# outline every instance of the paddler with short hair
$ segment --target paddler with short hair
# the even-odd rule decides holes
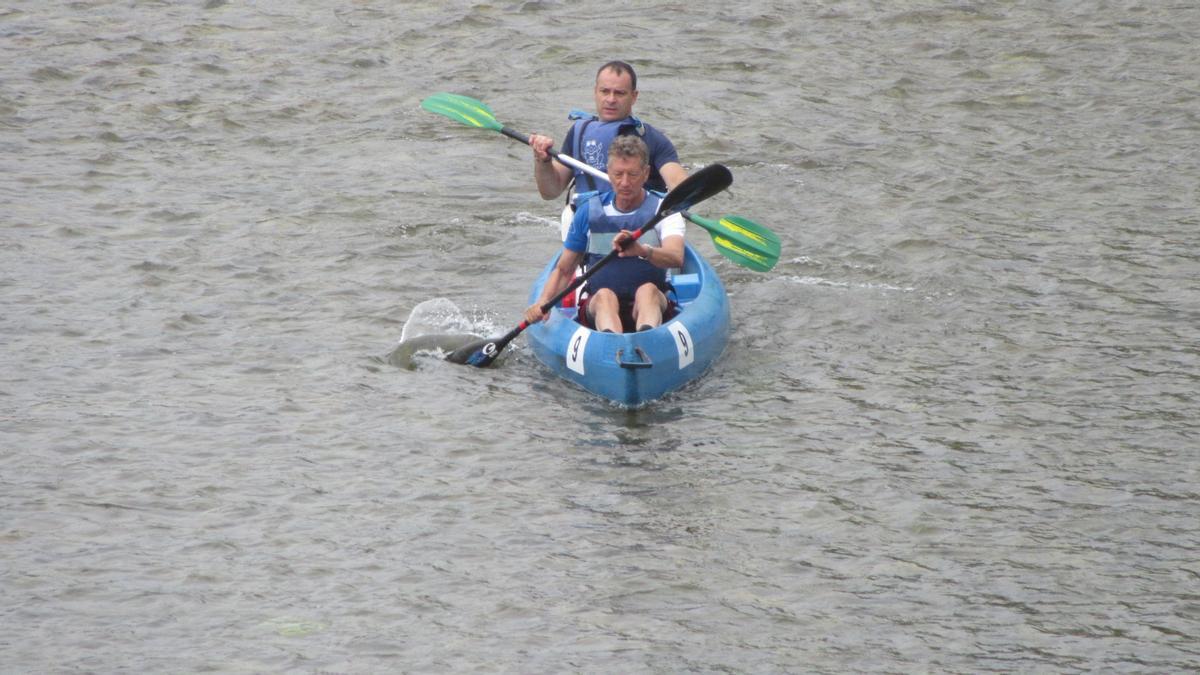
[[[651,190],[666,192],[682,182],[688,175],[680,162],[674,145],[661,131],[633,117],[633,107],[638,97],[637,76],[632,66],[623,61],[615,60],[602,65],[597,72],[594,91],[597,114],[591,115],[574,110],[569,117],[573,122],[562,143],[562,152],[605,172],[609,146],[616,137],[633,134],[641,138],[648,148],[650,170],[647,185]],[[558,162],[548,151],[554,144],[552,137],[531,133],[529,143],[533,149],[535,182],[543,199],[550,200],[559,197],[574,180],[576,193],[608,190],[601,180]],[[563,213],[563,236],[570,222],[570,209]]]
[[[612,186],[603,191],[582,194],[564,241],[564,246],[556,266],[550,273],[538,300],[525,311],[525,320],[534,323],[546,317],[540,307],[566,288],[580,263],[593,264],[613,250],[619,251],[618,257],[597,271],[585,284],[588,296],[579,310],[597,331],[624,332],[626,326],[647,330],[660,326],[668,309],[666,270],[683,265],[685,224],[680,213],[674,213],[660,221],[637,240],[632,240],[632,234],[656,216],[662,195],[646,190],[650,169],[647,145],[638,136],[617,136],[608,149],[607,172]]]

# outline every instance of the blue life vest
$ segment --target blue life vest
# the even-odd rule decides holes
[[[612,251],[613,238],[622,230],[636,231],[655,216],[664,195],[646,190],[646,196],[641,205],[633,212],[625,213],[618,211],[613,203],[615,193],[587,193],[580,195],[580,201],[587,201],[589,226],[588,247],[585,257],[585,266],[591,266]],[[666,270],[656,267],[649,262],[636,257],[613,258],[587,281],[589,292],[593,293],[602,288],[610,288],[623,300],[631,301],[638,287],[648,282],[655,283],[660,289],[666,286]],[[646,245],[662,246],[657,230],[651,227],[638,241]]]
[[[645,133],[645,128],[641,121],[632,116],[619,121],[603,122],[595,115],[578,110],[572,110],[568,117],[576,122],[572,128],[574,157],[601,171],[606,171],[608,150],[611,143],[618,135],[632,133],[642,137]],[[577,191],[581,193],[607,188],[607,184],[576,168],[575,175]]]

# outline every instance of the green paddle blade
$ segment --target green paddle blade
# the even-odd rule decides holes
[[[429,96],[421,102],[421,107],[431,112],[442,115],[460,123],[473,127],[499,131],[503,129],[503,125],[498,121],[489,107],[481,101],[466,96],[442,92]]]
[[[780,240],[772,231],[748,219],[737,216],[725,216],[718,222],[687,213],[688,220],[708,230],[717,249],[723,256],[735,263],[757,271],[766,272],[773,268],[779,259],[781,249]]]

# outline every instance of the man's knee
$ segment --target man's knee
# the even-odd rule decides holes
[[[598,314],[610,313],[618,311],[619,307],[619,303],[618,298],[612,290],[605,288],[597,291],[588,298],[587,303],[587,310],[589,318],[594,321]]]
[[[654,302],[660,305],[664,304],[666,299],[665,296],[655,283],[647,282],[639,287],[636,293],[637,299],[643,302]]]
[[[601,306],[615,306],[618,302],[618,298],[615,292],[608,288],[598,289],[589,302],[596,303]]]

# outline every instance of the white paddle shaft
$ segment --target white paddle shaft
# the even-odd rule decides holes
[[[558,153],[553,156],[564,164],[583,171],[595,177],[603,180],[609,182],[608,175],[592,166],[563,153]]]

